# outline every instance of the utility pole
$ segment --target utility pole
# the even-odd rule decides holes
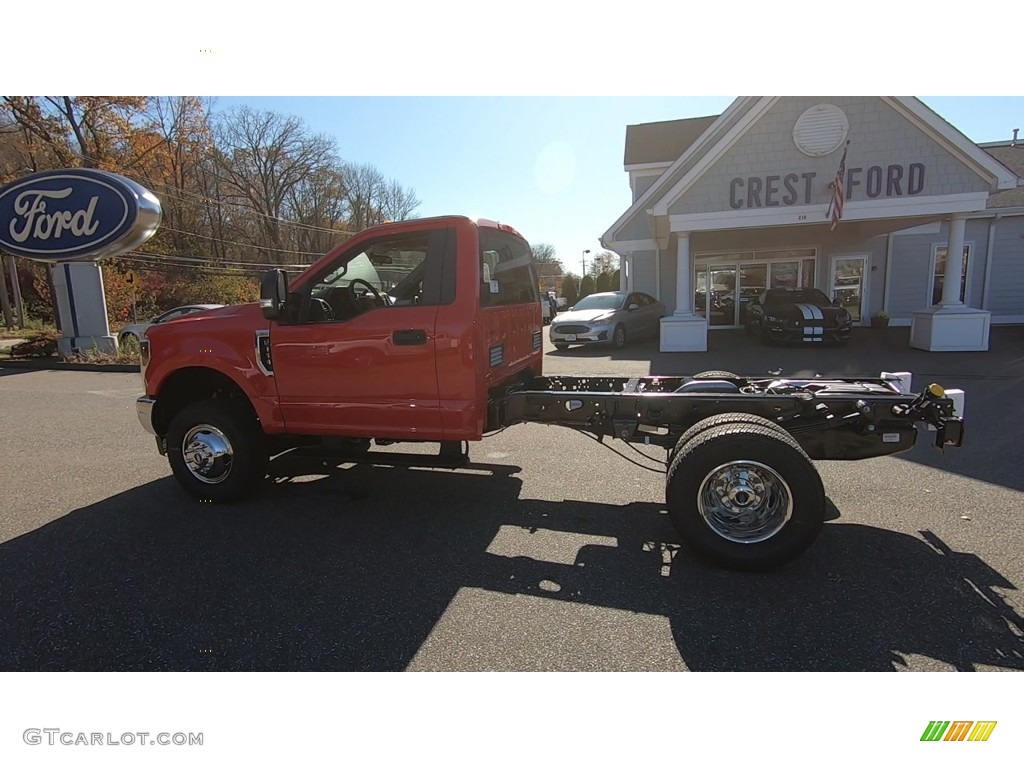
[[[24,309],[15,259],[11,254],[7,254],[8,266],[12,284],[11,289],[18,320],[18,327],[22,329],[25,327],[25,322]]]
[[[13,329],[14,323],[10,302],[8,296],[6,275],[3,270],[3,257],[0,253],[0,308],[2,311],[5,325],[8,330]]]

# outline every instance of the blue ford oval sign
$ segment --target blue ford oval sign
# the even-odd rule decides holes
[[[14,255],[45,262],[55,262],[103,258],[121,254],[139,246],[155,234],[160,224],[162,213],[159,200],[149,191],[132,180],[107,172],[89,169],[68,169],[36,173],[0,189],[0,248]]]

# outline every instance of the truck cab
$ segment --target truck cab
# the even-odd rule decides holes
[[[143,343],[143,375],[147,395],[137,405],[143,425],[156,436],[160,452],[167,452],[175,474],[196,492],[226,498],[238,495],[231,468],[255,441],[259,452],[316,438],[366,446],[372,440],[456,443],[479,440],[491,428],[491,394],[542,374],[542,322],[539,291],[529,245],[516,230],[494,221],[451,216],[386,224],[358,233],[292,280],[284,270],[272,270],[264,276],[260,304],[227,307],[191,320],[150,328]],[[199,418],[232,422],[196,431]]]

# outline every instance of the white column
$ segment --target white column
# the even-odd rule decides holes
[[[940,307],[959,306],[963,304],[960,298],[961,276],[963,269],[963,255],[966,217],[962,215],[952,215],[950,222],[944,281]]]
[[[700,352],[707,351],[707,340],[708,326],[705,318],[694,315],[692,274],[693,268],[689,233],[677,233],[677,246],[676,307],[673,314],[662,318],[659,349],[663,352]]]
[[[631,266],[632,258],[630,254],[625,254],[621,256],[620,263],[620,280],[619,291],[628,291],[629,289],[628,284],[629,274],[631,271]]]
[[[946,264],[942,296],[939,305],[914,313],[911,326],[910,347],[932,351],[984,351],[988,349],[991,314],[987,311],[971,308],[959,299],[963,258],[963,252],[966,216],[962,214],[954,214],[950,221]]]
[[[673,315],[683,317],[693,315],[692,262],[690,250],[690,240],[689,233],[679,233],[677,244],[676,308]]]

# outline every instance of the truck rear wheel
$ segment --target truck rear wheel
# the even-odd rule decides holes
[[[231,502],[242,498],[254,490],[264,478],[268,458],[264,435],[253,415],[243,404],[228,399],[203,401],[185,406],[170,421],[167,436],[167,454],[172,471],[178,481],[190,494],[203,501]]]
[[[788,435],[783,428],[766,418],[752,414],[739,412],[718,414],[697,422],[685,431],[671,450],[669,456],[669,465],[681,448],[700,433],[717,426],[733,423],[756,424],[773,429]]]
[[[666,496],[669,516],[684,544],[701,556],[718,565],[739,570],[764,570],[782,565],[801,555],[816,539],[824,523],[826,504],[823,484],[815,466],[791,436],[773,424],[730,422],[704,429],[678,447],[667,475]]]

